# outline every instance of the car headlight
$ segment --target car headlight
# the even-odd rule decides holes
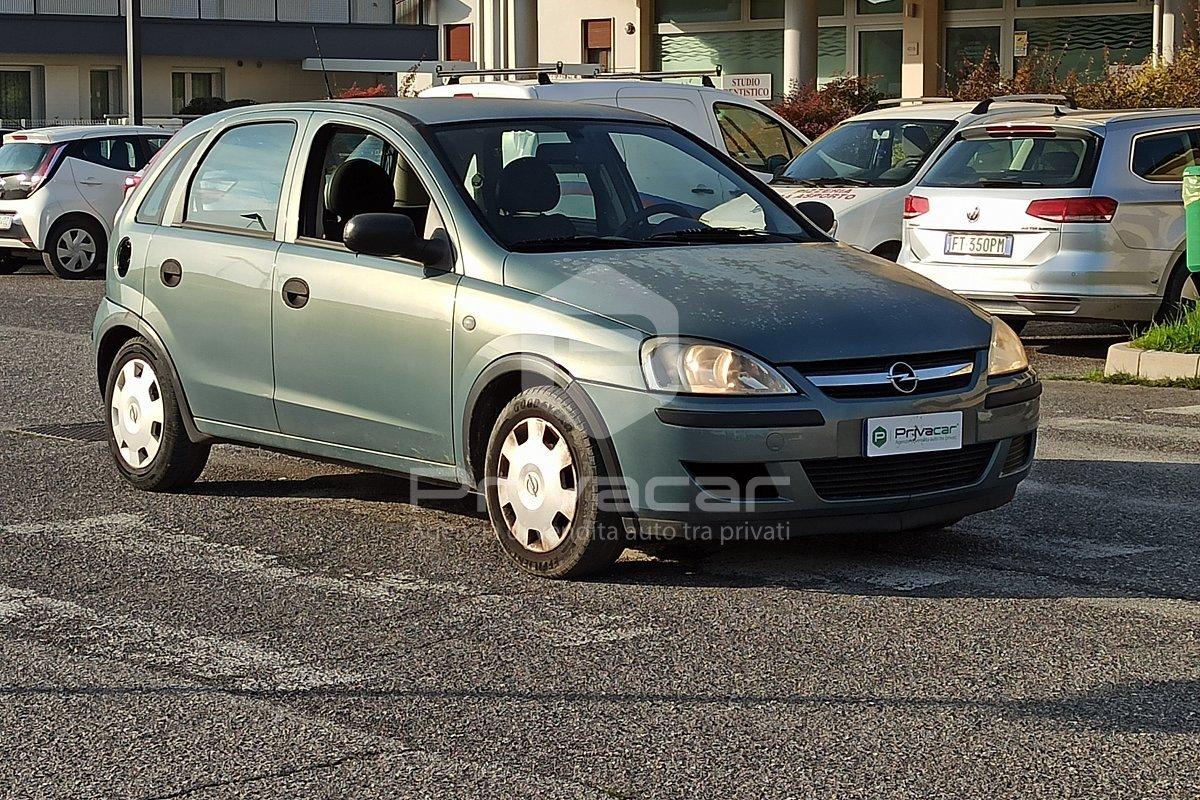
[[[655,338],[646,341],[641,348],[641,364],[648,387],[652,390],[676,393],[738,395],[792,394],[797,392],[775,369],[758,358],[727,346],[695,339]]]
[[[1025,349],[1017,334],[1005,322],[998,318],[993,318],[993,327],[989,355],[988,376],[995,377],[1020,372],[1028,369],[1029,363]]]

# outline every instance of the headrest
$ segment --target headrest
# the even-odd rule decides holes
[[[534,157],[523,157],[510,162],[500,173],[497,190],[498,209],[509,214],[522,213],[541,213],[549,211],[557,206],[561,198],[561,188],[555,173],[544,161]]]
[[[920,156],[928,153],[931,147],[931,142],[925,129],[917,125],[908,125],[903,127],[901,135],[901,147],[907,157]]]
[[[387,171],[373,161],[358,158],[345,161],[334,173],[326,192],[325,206],[344,222],[358,214],[376,212],[387,212],[393,209],[395,201],[395,192],[392,180]]]

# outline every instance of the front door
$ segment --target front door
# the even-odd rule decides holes
[[[272,277],[277,250],[276,230],[291,154],[307,114],[240,124],[218,131],[210,144],[202,146],[198,164],[186,179],[186,194],[172,203],[172,224],[156,229],[148,247],[144,316],[162,338],[175,363],[193,414],[199,419],[267,431],[278,430],[273,403],[271,332]]]
[[[403,259],[355,255],[341,243],[342,226],[356,213],[383,212],[409,215],[417,231],[432,234],[444,226],[421,181],[394,143],[395,135],[366,123],[344,124],[331,120],[313,132],[299,207],[296,241],[283,243],[277,258],[272,303],[276,411],[282,433],[310,440],[439,464],[454,462],[450,383],[454,301],[459,274],[433,270]],[[390,178],[394,193],[367,201],[362,181],[385,185]],[[358,162],[355,182],[346,185],[336,175],[350,161]]]

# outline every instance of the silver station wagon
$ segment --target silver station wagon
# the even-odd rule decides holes
[[[104,297],[95,319],[94,346],[115,464],[129,483],[152,492],[175,489],[198,479],[214,442],[245,443],[412,477],[410,497],[446,483],[481,494],[502,548],[524,571],[551,577],[576,577],[604,569],[636,538],[722,539],[938,527],[1009,501],[1033,459],[1041,387],[1015,334],[1004,324],[919,275],[834,242],[737,163],[680,129],[641,114],[592,105],[477,99],[330,101],[250,107],[204,118],[178,133],[118,214]],[[686,172],[640,174],[625,165],[636,159],[690,163]],[[697,175],[718,192],[696,193]]]

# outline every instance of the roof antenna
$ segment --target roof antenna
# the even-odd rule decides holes
[[[312,35],[317,56],[320,63],[325,85],[327,92],[327,99],[330,100],[334,99],[332,89],[328,72],[326,68],[319,42],[317,31],[314,24],[311,28]]]

